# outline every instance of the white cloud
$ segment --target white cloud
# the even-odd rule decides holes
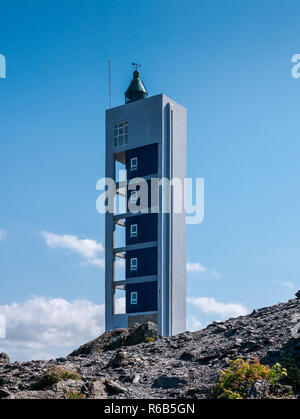
[[[295,287],[294,283],[290,282],[282,282],[281,284],[286,287],[292,289],[296,288]]]
[[[221,315],[223,320],[230,317],[237,317],[242,315],[246,315],[248,312],[247,308],[240,304],[234,303],[229,303],[229,304],[216,301],[214,297],[191,297],[186,300],[193,305],[198,308],[206,314],[216,314]]]
[[[126,301],[125,297],[121,297],[117,299],[116,298],[115,307],[115,312],[116,314],[120,314],[125,313],[125,309]]]
[[[187,263],[186,268],[187,268],[187,272],[193,272],[202,273],[207,271],[207,268],[206,268],[199,263]]]
[[[187,322],[187,330],[191,331],[195,331],[199,330],[203,328],[201,321],[200,321],[194,316],[192,315],[188,317]]]
[[[7,236],[8,232],[6,230],[2,229],[0,229],[0,241],[5,239]]]
[[[200,274],[202,279],[211,280],[217,280],[221,279],[221,275],[215,270],[212,270],[207,268],[201,264],[197,262],[193,262],[195,263],[187,263],[186,266],[187,273],[189,273]]]
[[[6,336],[6,320],[4,316],[0,315],[0,339],[4,339]]]
[[[81,262],[81,266],[91,265],[99,267],[104,268],[105,264],[104,259],[100,257],[100,253],[104,252],[104,248],[102,244],[94,240],[90,239],[80,239],[74,235],[58,235],[50,232],[42,231],[41,234],[45,240],[47,245],[52,248],[56,248],[65,249],[77,254],[83,258],[83,261]]]
[[[82,266],[85,266],[90,265],[102,268],[105,268],[105,260],[102,258],[97,258],[93,259],[87,259],[86,261],[80,262],[81,267]]]
[[[60,298],[49,299],[42,297],[33,297],[23,303],[13,303],[10,305],[0,305],[0,317],[4,316],[6,323],[6,339],[0,339],[0,352],[7,352],[13,360],[17,360],[48,359],[66,355],[79,346],[98,336],[103,333],[105,326],[105,304],[97,305],[86,299],[70,301]],[[116,300],[117,308],[122,308],[124,305],[124,299]]]
[[[217,280],[221,279],[221,275],[215,270],[212,270],[211,273],[212,277]]]

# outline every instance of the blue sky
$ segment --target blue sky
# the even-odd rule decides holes
[[[300,80],[291,78],[291,57],[300,51],[299,23],[300,5],[298,1],[260,0],[245,1],[223,0],[154,0],[134,1],[67,0],[19,1],[0,2],[0,54],[6,55],[7,79],[0,79],[0,184],[1,190],[0,229],[8,233],[0,233],[0,312],[7,317],[8,338],[0,341],[0,347],[16,358],[45,357],[69,352],[62,343],[50,345],[49,337],[39,340],[39,332],[61,331],[55,323],[65,310],[75,318],[93,316],[94,327],[86,333],[87,325],[83,322],[79,328],[70,323],[63,326],[74,334],[71,346],[97,335],[103,325],[104,269],[91,263],[84,246],[100,246],[93,249],[101,260],[104,255],[104,217],[96,212],[96,180],[104,175],[104,112],[108,105],[107,58],[112,60],[112,106],[122,105],[124,92],[131,79],[131,61],[141,62],[142,78],[150,94],[164,93],[188,108],[188,177],[205,177],[205,221],[200,225],[188,227],[188,262],[205,267],[188,273],[188,315],[191,328],[225,316],[290,299],[300,286],[299,151],[299,107]],[[57,244],[50,243],[41,232],[53,233]],[[78,312],[78,299],[87,310]],[[26,336],[19,337],[21,329],[29,331]],[[39,324],[39,309],[44,313]],[[52,314],[54,318],[50,326],[48,321]],[[66,235],[74,237],[63,240]]]

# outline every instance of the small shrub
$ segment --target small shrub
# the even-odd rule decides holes
[[[53,385],[61,381],[64,381],[69,379],[74,380],[80,380],[81,376],[76,372],[57,366],[51,366],[46,372],[40,381],[38,382],[36,387],[40,389]]]
[[[243,399],[243,397],[238,393],[228,390],[224,389],[223,391],[218,398],[221,399]]]
[[[70,392],[68,393],[67,394],[67,398],[73,400],[84,399],[84,398],[83,394],[82,394],[78,392]]]
[[[150,343],[156,341],[156,338],[154,337],[148,337],[145,339],[146,343]]]
[[[272,388],[274,389],[278,386],[281,379],[287,375],[286,369],[279,364],[275,364],[271,369],[269,366],[260,364],[259,360],[255,359],[253,362],[245,361],[241,359],[236,360],[231,362],[231,366],[225,370],[221,372],[220,378],[215,390],[216,398],[223,399],[242,399],[248,396],[246,395],[251,389],[254,383],[258,381],[267,380]]]
[[[287,370],[278,363],[274,364],[269,370],[267,378],[270,384],[273,388],[276,388],[279,384],[282,379],[287,376]]]

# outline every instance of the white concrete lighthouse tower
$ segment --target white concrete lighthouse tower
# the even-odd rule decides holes
[[[185,214],[175,212],[173,208],[174,200],[172,187],[168,198],[161,188],[156,197],[151,196],[149,200],[149,208],[138,213],[132,213],[128,208],[128,200],[139,202],[139,190],[128,190],[128,183],[136,178],[143,178],[150,187],[151,179],[176,178],[183,180],[186,176],[186,109],[163,94],[149,97],[136,68],[133,74],[133,79],[125,95],[126,104],[106,110],[106,176],[117,181],[117,200],[126,199],[124,210],[106,214],[106,272],[105,276],[106,314],[106,330],[131,326],[136,323],[150,320],[158,324],[159,333],[165,337],[186,331],[186,233]],[[118,180],[118,169],[122,167],[127,170],[127,181]],[[163,211],[165,200],[170,200],[169,213]],[[125,306],[121,313],[117,302],[125,300]],[[122,278],[118,272],[123,263],[124,269]],[[155,200],[156,212],[150,209]],[[118,298],[123,294],[124,300]]]

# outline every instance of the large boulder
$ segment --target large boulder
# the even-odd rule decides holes
[[[135,324],[132,328],[126,329],[116,329],[111,331],[107,331],[99,337],[83,345],[76,350],[71,353],[70,356],[75,356],[99,353],[99,352],[113,350],[128,346],[131,346],[139,344],[153,341],[157,339],[157,325],[151,322],[146,322],[142,324]]]
[[[152,322],[146,322],[140,325],[137,325],[131,329],[125,341],[125,346],[130,346],[135,345],[146,342],[150,342],[156,340],[157,338],[157,325]]]

